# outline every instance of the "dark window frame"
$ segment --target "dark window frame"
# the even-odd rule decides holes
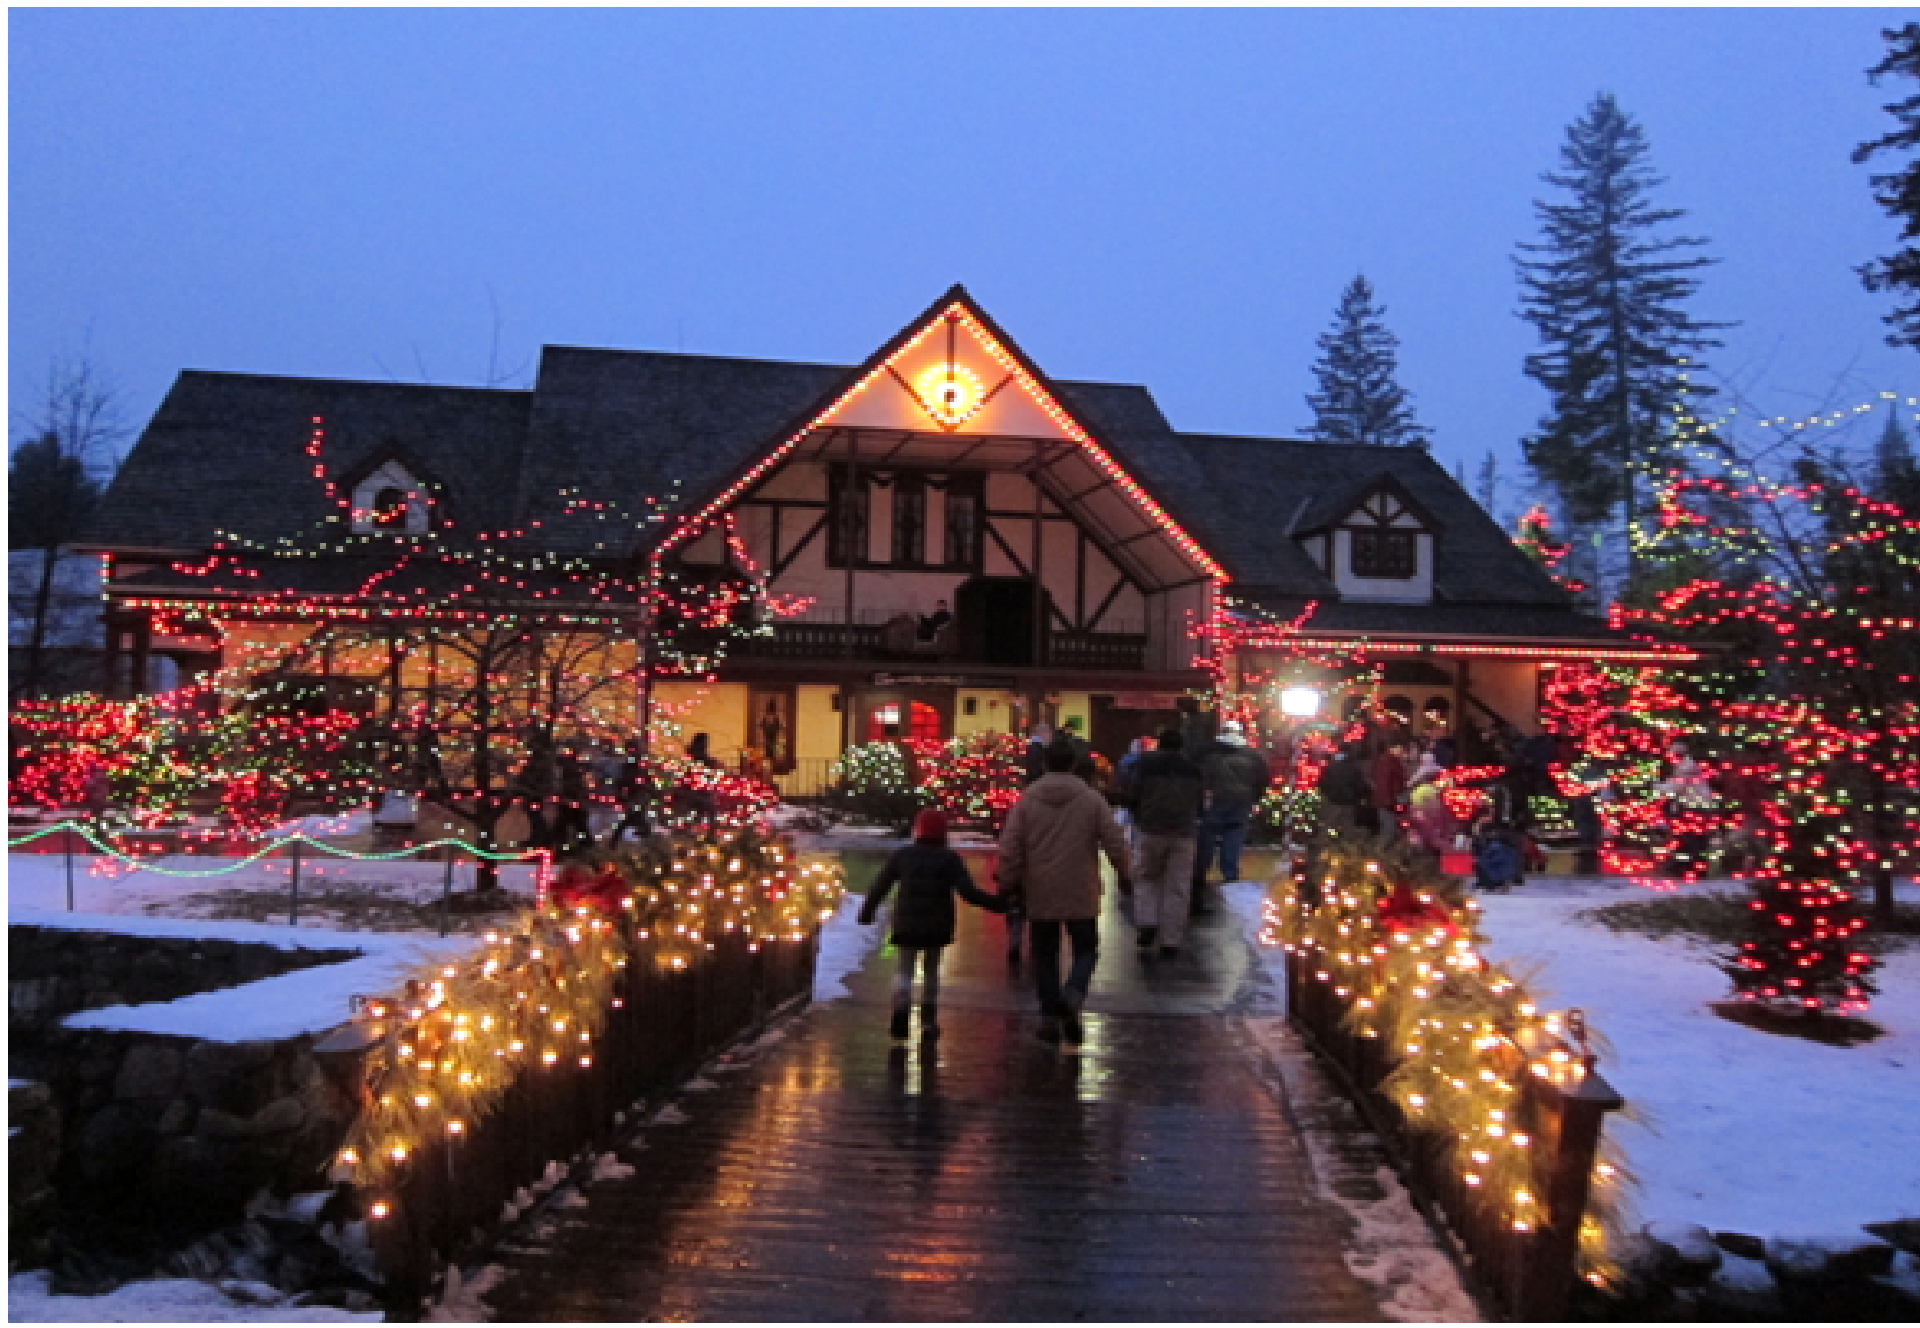
[[[1412,580],[1418,576],[1418,530],[1384,526],[1350,527],[1350,567],[1354,577],[1377,580]]]
[[[891,565],[897,568],[915,570],[927,567],[926,546],[926,514],[929,476],[923,472],[906,472],[895,475],[893,482]]]

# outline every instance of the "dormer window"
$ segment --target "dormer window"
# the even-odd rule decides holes
[[[1394,474],[1381,474],[1352,490],[1346,498],[1325,505],[1322,516],[1297,534],[1300,544],[1334,583],[1342,598],[1385,603],[1426,603],[1432,601],[1436,550],[1441,527]]]
[[[374,526],[382,528],[404,527],[408,509],[408,499],[406,491],[398,487],[389,486],[380,490],[375,496],[372,509],[372,522]]]
[[[355,533],[424,534],[430,529],[430,489],[399,460],[390,458],[354,484],[351,498],[352,526]]]
[[[1414,530],[1363,527],[1352,530],[1352,571],[1356,577],[1404,580],[1413,578],[1417,571],[1417,547]]]

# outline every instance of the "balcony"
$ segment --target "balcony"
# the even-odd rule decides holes
[[[742,658],[826,662],[839,660],[904,661],[944,665],[1025,666],[1032,661],[983,658],[956,645],[950,634],[935,642],[921,642],[888,630],[885,624],[855,624],[789,621],[774,624],[770,635],[749,636],[734,642],[733,653]],[[1048,635],[1046,667],[1140,672],[1145,666],[1147,638],[1144,634],[1056,631]]]

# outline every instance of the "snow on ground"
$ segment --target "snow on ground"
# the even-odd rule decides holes
[[[1490,956],[1524,978],[1548,1008],[1580,1007],[1604,1042],[1598,1069],[1630,1103],[1630,1112],[1607,1123],[1641,1185],[1629,1200],[1640,1221],[1691,1223],[1772,1238],[1851,1244],[1863,1238],[1861,1224],[1920,1216],[1920,951],[1911,947],[1885,956],[1869,1016],[1886,1035],[1848,1049],[1746,1028],[1715,1016],[1707,1005],[1728,998],[1729,985],[1705,943],[1615,932],[1575,915],[1611,903],[1652,898],[1651,892],[1626,880],[1536,878],[1512,893],[1481,897]],[[1227,889],[1228,905],[1252,928],[1257,928],[1266,887],[1242,883]],[[1278,990],[1285,992],[1280,951],[1262,951]],[[1723,880],[1685,888],[1698,891],[1736,889]],[[1920,896],[1909,882],[1899,889],[1903,901]]]
[[[885,929],[876,925],[862,927],[858,922],[858,915],[864,903],[864,896],[849,891],[842,897],[834,914],[821,928],[812,997],[816,1001],[827,1001],[851,995],[851,991],[844,980],[847,975],[861,969]]]
[[[382,1322],[380,1311],[357,1312],[321,1307],[296,1307],[283,1302],[264,1304],[231,1298],[214,1285],[196,1280],[168,1279],[131,1282],[101,1297],[55,1296],[48,1291],[48,1274],[44,1270],[13,1275],[8,1279],[7,1308],[9,1322],[166,1322],[199,1323],[252,1321],[289,1322]]]
[[[1384,1168],[1377,1178],[1383,1197],[1373,1200],[1343,1196],[1333,1182],[1342,1172],[1341,1138],[1323,1124],[1328,1114],[1315,1104],[1334,1091],[1314,1070],[1312,1055],[1276,1012],[1284,1008],[1285,984],[1281,951],[1263,948],[1260,953],[1272,985],[1245,1019],[1245,1025],[1276,1067],[1299,1124],[1320,1197],[1347,1212],[1355,1226],[1344,1255],[1349,1271],[1378,1292],[1383,1313],[1391,1320],[1405,1322],[1463,1322],[1479,1320],[1479,1311],[1396,1174]],[[1249,939],[1259,936],[1267,888],[1244,880],[1221,888],[1228,910],[1240,920]]]
[[[193,898],[215,892],[247,889],[285,893],[289,883],[290,862],[277,857],[233,869],[239,858],[202,855],[169,855],[134,869],[106,855],[75,854],[72,873],[75,911],[98,914],[157,914],[191,917],[205,913],[206,901]],[[312,910],[326,891],[359,887],[376,890],[416,903],[428,903],[441,897],[446,871],[443,863],[414,860],[374,861],[332,857],[317,849],[307,849],[300,864],[304,914]],[[6,884],[9,910],[65,911],[66,863],[63,854],[9,853]],[[536,871],[530,864],[503,866],[500,875],[505,888],[531,896]],[[452,886],[457,891],[473,888],[473,864],[457,863]]]
[[[316,929],[258,928],[268,933],[292,933],[309,947],[359,950],[358,959],[306,968],[234,987],[156,1003],[109,1006],[68,1016],[66,1027],[137,1032],[225,1042],[280,1040],[333,1028],[352,1016],[352,997],[385,995],[397,991],[409,975],[431,961],[449,961],[472,950],[481,942],[471,937],[434,938],[416,934],[327,932]],[[227,939],[246,940],[249,927],[231,922],[219,924],[188,924],[198,935],[216,929]],[[105,930],[125,930],[115,918],[101,918]],[[13,921],[30,922],[32,917],[14,917]]]
[[[1889,954],[1877,976],[1881,991],[1867,1014],[1887,1035],[1846,1049],[1751,1029],[1714,1016],[1707,1003],[1728,999],[1729,985],[1704,943],[1614,933],[1574,915],[1604,904],[1649,897],[1640,887],[1618,880],[1541,880],[1483,901],[1491,957],[1518,971],[1539,968],[1534,985],[1550,1007],[1580,1007],[1611,1046],[1598,1069],[1644,1120],[1614,1119],[1607,1126],[1643,1185],[1633,1204],[1644,1220],[1691,1222],[1715,1229],[1794,1239],[1859,1240],[1861,1223],[1920,1216],[1920,949]],[[1693,889],[1729,889],[1722,881]]]

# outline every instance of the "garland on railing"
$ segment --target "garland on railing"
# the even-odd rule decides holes
[[[370,1214],[382,1218],[391,1210],[386,1191],[410,1156],[431,1141],[460,1137],[493,1109],[517,1077],[566,1060],[589,1066],[609,1013],[619,972],[644,956],[668,970],[685,970],[726,935],[742,935],[750,947],[801,939],[830,913],[843,885],[838,866],[799,863],[787,843],[749,830],[647,842],[632,851],[593,854],[563,866],[546,901],[520,911],[512,926],[487,933],[480,953],[461,962],[424,969],[395,997],[370,1001],[361,1016],[370,1041],[366,1103],[337,1159],[333,1175],[370,1192]]]
[[[1523,1233],[1545,1219],[1546,1161],[1518,1120],[1522,1078],[1530,1073],[1563,1088],[1577,1088],[1589,1068],[1568,1038],[1588,1038],[1579,1015],[1544,1011],[1519,980],[1486,958],[1477,902],[1400,848],[1335,847],[1323,852],[1317,891],[1298,880],[1278,879],[1267,904],[1262,943],[1283,946],[1346,1007],[1342,1026],[1357,1037],[1380,1040],[1398,1063],[1378,1089],[1400,1108],[1410,1125],[1449,1143],[1449,1162],[1465,1186],[1481,1195],[1502,1222]],[[1629,1179],[1612,1138],[1604,1136],[1580,1233],[1580,1274],[1603,1287],[1614,1277],[1621,1191]]]

